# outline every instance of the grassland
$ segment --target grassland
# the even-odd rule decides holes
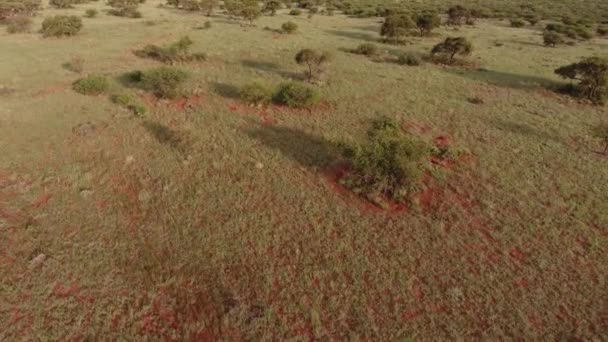
[[[210,18],[162,7],[150,0],[142,7],[143,19],[126,19],[104,15],[84,21],[84,30],[73,38],[45,39],[38,34],[0,34],[0,85],[12,90],[0,94],[0,340],[370,340],[602,340],[607,335],[608,161],[589,128],[608,117],[608,108],[586,104],[547,89],[562,82],[552,70],[586,56],[608,54],[608,40],[598,38],[554,49],[543,47],[540,28],[509,28],[508,21],[482,20],[457,32],[443,26],[432,38],[410,38],[408,46],[379,45],[387,57],[402,51],[425,52],[447,35],[462,35],[474,42],[474,70],[430,64],[409,67],[346,52],[361,43],[378,40],[379,18],[358,19],[340,16],[291,17],[283,9],[276,17],[262,16],[252,28],[219,14]],[[405,128],[427,142],[445,136],[468,156],[450,168],[433,168],[416,208],[404,211],[378,210],[335,184],[336,143],[363,140],[369,121],[381,115],[397,118]],[[132,52],[148,44],[168,45],[186,34],[195,42],[193,50],[207,53],[207,61],[181,65],[192,73],[189,98],[162,101],[125,86],[119,79],[125,72],[159,66],[157,62],[136,57]],[[320,88],[324,102],[310,110],[296,110],[278,106],[250,107],[237,98],[237,88],[254,80],[273,86],[302,72],[292,57],[304,46],[333,52],[328,82]],[[84,73],[108,74],[113,92],[126,90],[141,99],[149,111],[137,118],[103,96],[91,97],[74,93],[70,84],[81,77],[62,66],[76,55],[84,60]],[[59,13],[83,14],[86,8],[106,8],[100,2],[65,10],[46,9],[35,19],[37,28],[44,16]],[[288,19],[298,23],[299,33],[286,36],[273,31]],[[207,19],[213,23],[210,29],[199,29]],[[472,104],[471,98],[481,98],[484,104]]]

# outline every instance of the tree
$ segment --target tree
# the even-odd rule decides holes
[[[448,15],[448,19],[447,23],[450,25],[456,25],[460,26],[463,22],[471,17],[471,14],[469,10],[463,6],[459,5],[450,8],[447,13]]]
[[[325,67],[331,58],[331,56],[326,52],[322,52],[310,49],[304,49],[297,53],[295,57],[295,61],[300,65],[306,65],[307,67],[306,75],[309,81],[318,80],[320,79],[325,70]]]
[[[395,15],[391,15],[386,17],[380,31],[380,35],[391,41],[399,40],[399,39],[407,34],[408,30],[414,27],[415,25],[410,16],[403,14],[399,14]]]
[[[416,25],[420,32],[421,36],[425,34],[429,34],[433,29],[437,27],[441,24],[441,20],[436,13],[424,13],[416,16]]]
[[[472,45],[466,38],[462,37],[447,37],[444,42],[438,44],[432,49],[431,54],[434,55],[438,54],[443,55],[448,57],[448,63],[452,64],[456,55],[464,55],[462,56],[470,55],[472,51]]]
[[[546,30],[543,34],[543,41],[545,46],[549,46],[553,47],[564,42],[562,35],[554,31],[550,31]]]
[[[281,2],[277,0],[268,0],[264,2],[263,12],[269,12],[271,16],[274,16],[275,15],[277,10],[281,8]]]
[[[250,25],[253,25],[253,21],[259,17],[261,13],[260,8],[256,5],[254,6],[248,6],[244,8],[240,11],[240,16],[244,18],[245,20],[249,21]]]
[[[576,88],[578,95],[588,99],[596,103],[602,103],[604,99],[608,96],[608,58],[590,57],[584,59],[580,62],[561,67],[555,70],[555,73],[564,78],[578,81]]]

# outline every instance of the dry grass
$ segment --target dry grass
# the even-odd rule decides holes
[[[506,22],[486,21],[456,32],[441,28],[433,38],[412,38],[409,46],[379,45],[382,53],[425,52],[447,35],[466,35],[476,47],[471,59],[486,70],[471,70],[427,64],[413,68],[363,58],[342,51],[377,38],[377,19],[354,19],[341,16],[290,17],[300,28],[298,35],[278,35],[262,27],[277,27],[288,18],[286,12],[256,21],[257,27],[244,27],[219,15],[209,30],[196,30],[204,17],[161,9],[148,0],[141,21],[104,16],[86,21],[81,35],[63,40],[44,40],[35,34],[12,36],[0,33],[2,87],[16,90],[0,98],[0,340],[307,340],[392,340],[601,339],[606,333],[606,296],[608,212],[607,158],[595,152],[601,148],[588,129],[608,114],[605,107],[593,107],[545,89],[559,81],[551,71],[584,55],[606,53],[606,39],[553,49],[543,48],[539,31],[508,28]],[[429,143],[446,142],[466,152],[457,163],[432,166],[420,191],[418,205],[407,210],[382,211],[360,200],[336,184],[336,143],[363,139],[369,120],[382,115],[397,117],[407,129]],[[88,72],[115,75],[160,64],[132,56],[132,51],[147,44],[164,45],[186,34],[210,56],[205,63],[185,67],[192,73],[189,98],[160,101],[135,89],[124,89],[139,97],[148,110],[141,120],[104,97],[86,97],[69,90],[77,75],[62,68],[67,56],[82,55]],[[327,84],[320,88],[325,101],[312,110],[295,110],[278,106],[251,107],[234,97],[234,89],[255,79],[270,85],[301,76],[293,55],[303,47],[334,51]],[[52,13],[79,13],[95,4]],[[483,104],[471,104],[468,98],[483,98]],[[112,87],[125,87],[117,78]]]

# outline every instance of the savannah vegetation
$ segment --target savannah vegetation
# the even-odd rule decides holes
[[[438,0],[395,2],[380,0],[299,1],[207,0],[0,0],[0,276],[0,340],[161,340],[166,341],[320,340],[411,341],[442,340],[518,340],[599,341],[606,337],[606,284],[608,260],[608,2],[596,0],[565,1]]]

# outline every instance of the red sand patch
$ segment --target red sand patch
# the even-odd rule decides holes
[[[254,107],[238,103],[233,103],[228,105],[228,109],[233,112],[243,115],[251,115],[259,117],[263,125],[272,125],[277,122],[271,117],[266,108],[262,107]]]
[[[451,144],[452,146],[452,138],[447,135],[440,135],[433,140],[434,145],[439,148],[446,149],[450,147]]]

